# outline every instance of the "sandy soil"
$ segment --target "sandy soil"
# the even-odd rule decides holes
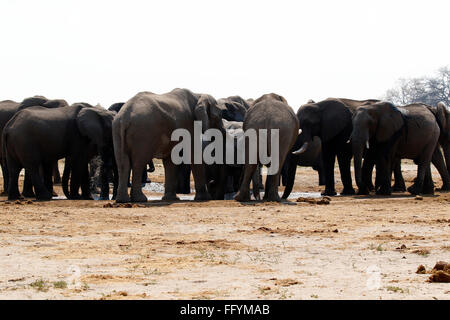
[[[241,203],[226,201],[164,203],[157,201],[131,207],[109,208],[103,206],[113,201],[79,201],[57,200],[47,202],[9,203],[0,198],[0,299],[258,299],[450,299],[450,283],[427,283],[428,275],[414,273],[421,263],[431,269],[438,260],[450,260],[450,193],[437,193],[420,201],[406,194],[397,194],[391,197],[335,197],[328,206],[291,201],[287,203]],[[297,174],[295,191],[317,192],[323,188],[317,186],[317,174],[310,168],[300,168]],[[416,167],[409,163],[403,169],[408,186],[415,175]],[[157,165],[157,171],[149,177],[155,181],[163,182],[162,166]],[[434,172],[436,184],[440,186],[438,175]],[[148,196],[162,196],[151,192]],[[62,195],[59,185],[55,190]]]

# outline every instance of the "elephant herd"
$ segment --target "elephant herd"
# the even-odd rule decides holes
[[[162,159],[165,179],[163,200],[172,201],[178,199],[177,194],[190,192],[190,175],[194,178],[195,200],[226,199],[233,193],[236,201],[250,201],[251,182],[255,200],[260,200],[260,189],[264,190],[264,200],[277,201],[288,198],[294,185],[297,166],[308,166],[318,171],[319,184],[326,186],[323,195],[336,196],[334,171],[336,158],[343,187],[340,195],[351,195],[356,193],[352,183],[351,162],[353,158],[355,180],[359,194],[368,194],[373,190],[376,194],[389,195],[394,191],[407,191],[401,170],[401,159],[412,159],[418,168],[416,180],[407,190],[412,194],[433,194],[434,188],[430,165],[434,164],[442,179],[441,190],[450,190],[450,109],[442,103],[432,106],[419,103],[403,106],[396,106],[389,102],[371,99],[361,100],[330,98],[319,102],[309,101],[294,112],[284,97],[273,93],[266,94],[255,100],[233,96],[217,100],[210,95],[177,88],[167,93],[140,92],[125,103],[115,103],[108,110],[85,103],[69,104],[63,99],[50,100],[42,96],[30,97],[19,103],[10,100],[0,101],[0,156],[5,192],[10,200],[31,197],[41,200],[50,200],[54,195],[53,184],[59,182],[58,160],[65,158],[65,166],[61,180],[63,192],[68,199],[92,199],[90,184],[90,168],[94,157],[100,158],[100,199],[110,199],[110,181],[113,185],[112,198],[119,202],[144,202],[148,199],[141,189],[147,178],[148,165],[154,171],[153,159]],[[210,163],[197,159],[198,153],[195,123],[201,123],[200,142],[200,153],[211,147],[214,140],[205,139],[208,129],[215,129],[224,141],[231,141],[231,145],[220,145],[220,154],[225,158],[236,156],[249,131],[254,130],[258,144],[244,144],[245,162],[218,161]],[[186,130],[191,140],[179,155],[187,160],[177,164],[172,157],[178,142],[173,139],[173,133],[179,129]],[[270,166],[275,162],[280,165],[262,182],[262,159],[261,141],[265,142],[272,156]],[[20,194],[18,181],[21,169],[25,169],[23,189]],[[277,147],[269,136],[262,134],[264,130],[277,133]],[[282,196],[278,192],[280,183],[285,186]],[[253,154],[257,162],[248,161]],[[376,171],[374,183],[372,177],[374,167]],[[395,182],[391,187],[392,172]]]

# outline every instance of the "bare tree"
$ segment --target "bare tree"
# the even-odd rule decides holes
[[[386,92],[384,99],[393,102],[393,103],[402,105],[419,102],[431,105],[437,105],[437,103],[441,101],[450,106],[450,67],[446,66],[439,69],[435,76],[431,77],[425,77],[404,79],[400,79],[396,88],[391,89]]]

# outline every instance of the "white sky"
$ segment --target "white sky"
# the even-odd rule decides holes
[[[238,94],[246,98],[256,98],[266,92],[275,92],[284,96],[295,110],[309,99],[320,100],[329,97],[378,98],[401,77],[429,75],[441,66],[450,65],[450,1],[379,1],[234,1],[197,0],[181,1],[102,1],[42,0],[38,1],[0,0],[0,100],[11,99],[19,101],[28,96],[39,94],[52,98],[66,98],[69,102],[84,101],[94,104],[98,102],[106,107],[115,102],[127,100],[139,91],[166,92],[176,87],[185,87],[197,92],[209,93],[218,98]]]

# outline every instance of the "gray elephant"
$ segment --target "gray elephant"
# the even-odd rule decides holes
[[[102,155],[109,149],[112,154],[112,124],[113,114],[103,109],[91,107],[86,107],[86,104],[75,104],[69,107],[50,109],[43,107],[31,107],[17,112],[4,128],[2,139],[3,149],[6,154],[9,174],[9,181],[8,198],[12,200],[20,198],[20,194],[18,190],[18,179],[19,173],[22,168],[29,170],[35,191],[37,200],[48,200],[52,198],[52,190],[53,186],[51,177],[52,165],[57,160],[65,157],[71,171],[71,183],[70,198],[79,198],[78,191],[81,184],[83,198],[90,199],[87,164],[94,148]],[[43,172],[43,182],[39,170],[42,166]]]
[[[307,151],[313,141],[313,137],[319,137],[322,144],[322,154],[325,182],[325,191],[321,194],[331,196],[336,195],[334,177],[334,168],[336,156],[338,161],[342,181],[344,188],[341,195],[350,195],[355,193],[352,184],[352,180],[350,170],[350,164],[352,156],[352,151],[351,146],[346,143],[352,131],[352,113],[351,109],[338,99],[331,98],[320,102],[304,104],[300,107],[297,114],[301,131],[300,136],[304,144],[292,154],[299,155]]]
[[[116,202],[144,202],[148,200],[141,190],[140,178],[147,163],[154,158],[162,158],[165,172],[165,192],[162,200],[177,200],[176,192],[177,186],[176,166],[171,159],[172,148],[179,143],[170,139],[175,129],[185,129],[191,136],[191,166],[194,178],[196,194],[194,200],[206,200],[210,198],[206,188],[205,174],[203,163],[194,163],[194,121],[201,121],[203,131],[209,128],[218,128],[222,126],[221,115],[223,110],[218,106],[214,98],[208,95],[196,94],[186,89],[175,89],[168,93],[162,94],[156,94],[149,92],[141,92],[129,100],[122,108],[113,121],[113,135],[115,155],[119,174],[119,186]],[[133,173],[132,178],[131,194],[128,196],[127,181],[131,169]]]
[[[232,97],[224,98],[220,99],[217,101],[219,105],[221,105],[224,109],[222,116],[222,118],[228,121],[234,121],[243,122],[245,115],[247,111],[250,107],[246,100],[245,100],[239,96],[230,96]]]
[[[450,190],[450,158],[450,112],[443,102],[434,107],[427,105],[426,106],[435,116],[440,130],[440,134],[437,146],[433,154],[431,161],[438,171],[441,177],[442,181],[441,191],[446,191]],[[392,186],[393,191],[406,191],[406,187],[404,181],[401,170],[401,162],[399,158],[394,165],[393,172],[394,170],[395,183],[393,187]],[[444,152],[445,160],[442,154],[440,146]],[[407,109],[411,106],[406,106],[401,108]],[[423,190],[424,193],[427,193],[427,190]],[[428,186],[429,190],[432,187]]]
[[[56,99],[50,100],[42,96],[34,96],[25,99],[20,103],[14,102],[16,101],[7,100],[0,102],[0,138],[6,124],[14,115],[14,114],[23,109],[34,106],[40,106],[48,108],[59,108],[68,106],[67,102],[62,99]],[[8,172],[6,162],[6,156],[3,152],[3,148],[1,144],[1,138],[0,140],[0,159],[2,168],[4,184],[4,194],[7,194],[8,182]],[[23,192],[24,196],[34,197],[30,174],[26,171]],[[53,175],[56,183],[61,182],[57,161],[53,166]]]
[[[390,195],[392,191],[391,186],[391,178],[393,165],[400,159],[404,158],[413,159],[418,166],[418,171],[415,183],[407,189],[412,194],[435,192],[431,176],[430,163],[436,148],[440,133],[440,129],[432,112],[424,104],[415,104],[402,107],[396,107],[388,102],[379,102],[358,108],[353,119],[353,130],[350,139],[354,154],[355,178],[359,189],[358,194],[368,194],[369,190],[367,186],[373,164],[376,164],[377,171],[376,176],[376,194]],[[363,165],[362,159],[365,152]]]
[[[249,187],[250,181],[258,165],[262,163],[260,145],[262,139],[267,139],[265,142],[268,148],[267,152],[273,155],[272,153],[275,147],[271,143],[271,138],[272,133],[268,133],[266,137],[261,134],[260,129],[273,130],[278,130],[279,137],[278,146],[278,167],[274,174],[267,175],[265,186],[264,200],[275,201],[280,201],[281,199],[278,193],[278,185],[280,173],[286,157],[297,139],[299,127],[298,120],[293,110],[287,103],[286,99],[279,95],[273,93],[266,94],[256,100],[247,112],[244,122],[243,128],[245,133],[251,129],[255,130],[258,142],[256,148],[257,164],[250,163],[249,158],[254,155],[249,154],[250,146],[246,143],[245,148],[246,162],[244,166],[244,172],[240,188],[234,199],[238,201],[250,201]]]

